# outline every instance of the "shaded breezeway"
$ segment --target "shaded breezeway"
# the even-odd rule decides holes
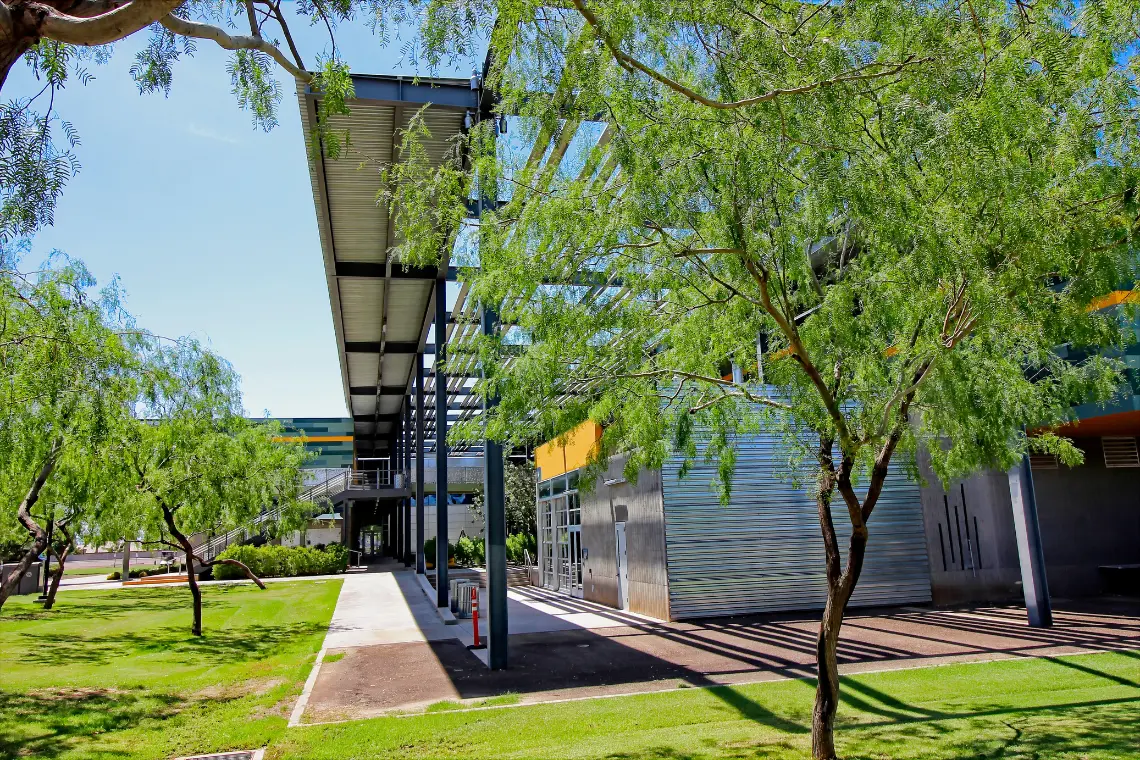
[[[392,602],[410,612],[417,631],[398,625],[405,633],[357,637],[360,644],[334,644],[343,631],[329,632],[328,651],[341,656],[322,665],[303,722],[351,719],[418,709],[442,700],[478,700],[511,692],[523,703],[668,689],[684,686],[711,686],[814,675],[815,617],[810,614],[752,616],[669,623],[626,613],[530,587],[510,589],[510,669],[492,673],[468,649],[471,623],[443,627],[411,573],[401,572],[376,575],[400,590],[403,600]],[[1022,607],[994,607],[954,610],[907,608],[861,611],[848,617],[839,651],[841,671],[849,673],[959,662],[1140,648],[1140,599],[1106,598],[1057,604],[1056,624],[1050,629],[1028,629]],[[371,644],[366,642],[387,637],[398,640]],[[404,611],[389,620],[407,619]]]

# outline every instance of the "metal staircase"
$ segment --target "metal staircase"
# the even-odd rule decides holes
[[[307,487],[298,498],[314,505],[331,504],[333,498],[344,491],[386,488],[402,488],[407,481],[406,475],[402,472],[386,470],[349,470],[345,469],[329,474],[327,470],[323,479]],[[241,542],[261,533],[263,526],[275,523],[281,515],[281,506],[264,511],[249,523],[212,538],[199,548],[198,556],[207,561],[211,561],[232,544]]]

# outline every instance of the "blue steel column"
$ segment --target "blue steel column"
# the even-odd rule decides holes
[[[506,534],[503,450],[501,443],[484,438],[484,505],[486,522],[485,537],[485,549],[488,583],[488,665],[493,670],[505,669],[508,664],[507,561],[505,547]],[[491,309],[484,307],[481,314],[482,335],[488,336],[494,334],[498,319],[497,314]],[[498,402],[498,394],[488,391],[484,397],[484,420]],[[493,374],[493,368],[482,367],[484,381]]]
[[[441,368],[445,356],[446,332],[449,312],[446,303],[446,278],[440,278],[436,284],[435,323],[434,343],[436,352],[434,364],[436,413],[435,417],[436,433],[436,556],[437,607],[449,607],[448,568],[448,504],[447,451],[446,439],[447,429],[447,380]]]
[[[1029,458],[1025,456],[1019,464],[1008,472],[1016,540],[1021,569],[1023,589],[1030,627],[1050,627],[1052,623],[1051,603],[1047,583],[1045,564],[1037,512],[1032,474]]]
[[[404,480],[403,485],[406,491],[408,487],[407,480],[410,468],[411,444],[411,414],[410,399],[405,396],[403,405],[404,409],[402,436],[402,455],[400,465]],[[409,567],[411,563],[412,548],[411,531],[411,512],[410,499],[406,497],[403,501],[403,560],[405,567]]]
[[[415,416],[416,476],[415,506],[416,510],[416,573],[425,574],[424,538],[425,526],[424,499],[424,387],[423,355],[416,353],[415,358],[415,386],[416,412]]]

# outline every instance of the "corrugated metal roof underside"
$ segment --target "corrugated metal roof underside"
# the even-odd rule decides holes
[[[694,466],[684,479],[678,478],[679,459],[667,462],[662,471],[670,608],[674,618],[691,618],[763,612],[823,608],[827,596],[823,541],[814,497],[809,492],[815,480],[809,472],[798,487],[787,479],[787,449],[776,436],[756,436],[740,442],[730,504],[723,506],[710,484],[717,475],[713,465]],[[908,480],[901,464],[892,464],[884,489],[868,525],[870,533],[866,562],[850,606],[893,605],[931,601],[930,578],[918,484]],[[845,506],[837,496],[832,508],[844,562],[851,529]]]
[[[407,128],[419,109],[419,105],[360,100],[350,102],[350,114],[331,117],[330,129],[347,131],[348,145],[341,158],[332,161],[322,153],[314,158],[311,142],[316,100],[299,86],[298,95],[326,275],[341,366],[342,382],[350,415],[358,419],[354,426],[357,436],[385,435],[393,423],[360,420],[374,415],[397,414],[402,406],[401,398],[350,394],[350,387],[409,387],[414,366],[412,354],[381,354],[371,348],[383,342],[419,343],[424,331],[423,323],[432,294],[432,282],[373,276],[336,276],[338,263],[385,265],[389,250],[399,242],[391,233],[389,215],[377,198],[383,188],[382,167],[399,158],[400,131]],[[432,136],[423,143],[432,162],[442,162],[462,128],[464,110],[433,106],[424,112],[424,121]],[[346,343],[370,344],[367,351],[345,352]]]

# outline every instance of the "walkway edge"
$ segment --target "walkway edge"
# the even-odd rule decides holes
[[[416,577],[420,587],[431,603],[433,607],[446,625],[458,625],[458,620],[449,608],[441,607],[436,606],[436,589],[429,583],[425,574],[416,573]]]
[[[287,727],[296,727],[301,725],[301,721],[312,691],[315,686],[326,651],[323,646],[318,652],[312,668],[303,688],[303,690],[291,714]]]

